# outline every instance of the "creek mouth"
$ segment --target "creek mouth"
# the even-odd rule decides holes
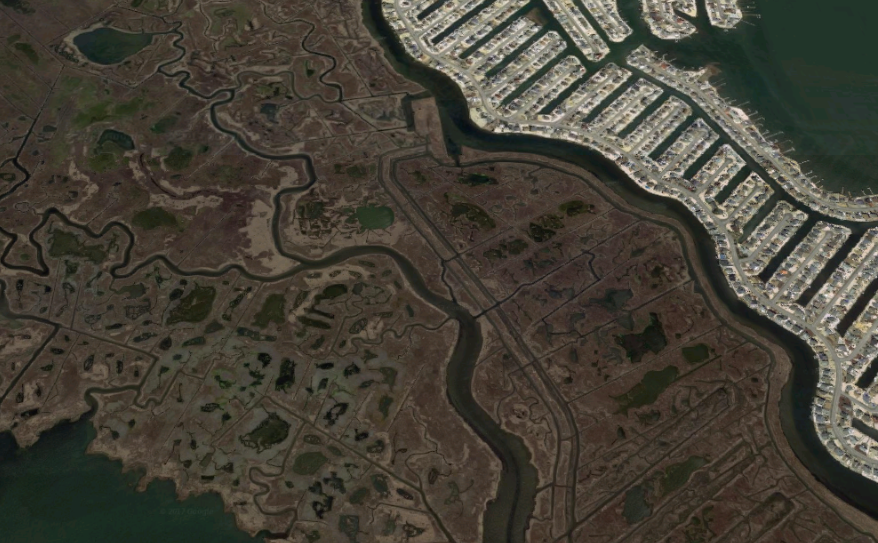
[[[797,458],[816,479],[842,500],[878,521],[878,483],[848,469],[832,457],[820,441],[811,418],[811,407],[816,391],[819,364],[815,356],[800,338],[754,311],[738,299],[728,284],[716,258],[712,240],[703,225],[679,202],[650,194],[638,186],[614,163],[593,150],[567,142],[515,134],[496,134],[484,131],[471,122],[463,93],[450,78],[408,57],[383,16],[379,3],[365,0],[363,9],[366,26],[384,49],[387,58],[397,72],[424,87],[434,98],[438,108],[446,145],[451,155],[464,146],[488,152],[514,152],[545,156],[581,167],[596,176],[600,182],[636,208],[672,219],[685,226],[695,245],[697,255],[685,255],[691,266],[693,257],[703,267],[709,286],[738,322],[758,336],[783,348],[791,359],[791,372],[782,390],[780,402],[780,420],[784,436]],[[868,226],[861,223],[843,224],[848,227],[853,226],[854,233],[861,233]],[[671,222],[666,227],[678,230]]]

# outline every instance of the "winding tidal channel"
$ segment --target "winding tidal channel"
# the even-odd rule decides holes
[[[703,286],[714,291],[738,321],[754,334],[784,348],[791,360],[793,369],[782,393],[780,408],[781,425],[789,445],[811,474],[840,498],[878,520],[878,484],[853,472],[836,461],[821,443],[811,420],[811,407],[818,380],[818,364],[811,351],[798,337],[752,310],[739,300],[729,286],[715,256],[715,248],[703,225],[679,202],[654,196],[641,189],[612,162],[594,151],[567,142],[513,134],[499,134],[483,131],[470,121],[465,99],[456,84],[443,74],[414,61],[409,57],[384,19],[378,3],[363,1],[363,11],[366,25],[381,44],[397,72],[425,87],[434,97],[439,109],[447,144],[450,150],[464,146],[485,151],[531,153],[574,164],[590,172],[627,202],[650,213],[665,216],[688,227],[688,234],[695,242],[697,255],[686,255],[691,265],[702,267],[711,284]],[[855,232],[864,230],[864,224],[843,223]],[[632,2],[620,2],[620,8],[632,9]],[[704,59],[693,55],[688,58]]]
[[[215,108],[232,100],[235,90],[220,90],[209,99],[225,93],[225,98],[211,105],[211,119],[216,129],[231,136],[247,151],[268,160],[304,160],[308,180],[305,184],[277,192],[273,199],[272,236],[277,252],[300,264],[278,276],[258,276],[237,265],[229,265],[217,270],[183,270],[163,255],[155,255],[129,269],[131,249],[136,242],[136,234],[124,223],[110,222],[98,233],[85,225],[74,223],[56,209],[49,209],[28,238],[37,249],[37,267],[11,265],[5,261],[17,235],[1,232],[14,241],[8,244],[0,260],[7,267],[27,270],[42,277],[50,273],[43,255],[43,248],[34,236],[53,216],[95,240],[114,229],[121,230],[128,239],[122,262],[112,268],[109,273],[116,279],[124,279],[157,262],[161,262],[174,273],[186,277],[219,277],[234,269],[245,277],[258,281],[277,281],[298,274],[334,266],[352,258],[376,255],[386,256],[393,260],[414,292],[459,325],[458,337],[447,366],[447,391],[450,402],[467,423],[492,449],[503,465],[497,496],[489,505],[485,518],[484,541],[523,541],[528,517],[533,508],[537,476],[529,458],[529,452],[520,438],[503,430],[475,400],[471,388],[473,372],[482,348],[481,329],[472,315],[461,306],[432,292],[415,266],[401,254],[385,246],[360,246],[341,249],[325,258],[317,260],[306,259],[285,250],[280,235],[280,220],[284,196],[305,191],[318,181],[310,157],[304,154],[268,155],[250,147],[240,135],[221,125],[215,114]],[[40,464],[44,455],[65,456],[72,451],[69,446],[58,453],[48,453],[61,435],[75,434],[74,449],[83,443],[85,429],[81,423],[61,425],[42,445],[12,454],[12,437],[0,434],[0,506],[3,502],[3,474],[26,468],[29,462]],[[57,325],[48,320],[15,314],[5,302],[6,284],[1,279],[0,313],[7,317],[38,321],[54,326],[57,333]],[[222,503],[206,506],[204,517],[222,515]],[[126,511],[134,518],[140,515],[140,506],[149,507],[148,503],[131,505]],[[108,487],[98,485],[93,489],[99,496],[116,490],[111,482]],[[189,73],[177,72],[170,77],[182,76],[180,87],[194,93],[186,84]],[[13,486],[14,492],[26,493],[28,485],[27,476],[18,479],[25,487]],[[65,497],[55,493],[56,499],[82,498],[82,493],[70,490]],[[155,499],[162,503],[170,502],[166,489],[160,489]],[[113,525],[128,525],[124,517],[114,519]],[[89,392],[112,393],[122,389],[102,389]],[[174,510],[187,511],[189,501]],[[65,530],[62,524],[53,526],[58,530]],[[5,463],[1,462],[6,455],[12,457]],[[17,377],[6,390],[14,388]],[[59,540],[48,535],[46,541]],[[233,536],[223,541],[238,541]],[[37,467],[36,475],[46,469]],[[18,519],[17,525],[29,524]],[[114,462],[104,461],[114,469]],[[28,370],[25,365],[19,376]]]
[[[840,497],[878,519],[878,486],[838,464],[822,446],[810,421],[811,404],[817,380],[817,363],[798,338],[744,306],[731,292],[715,258],[713,245],[701,225],[677,202],[659,199],[642,191],[613,164],[596,153],[570,144],[531,137],[493,134],[479,130],[469,120],[465,102],[457,87],[445,76],[408,60],[382,18],[379,2],[364,0],[362,6],[366,24],[382,45],[397,71],[428,89],[436,98],[449,146],[462,145],[488,151],[515,151],[539,154],[572,163],[591,171],[607,186],[641,209],[668,217],[687,226],[699,254],[687,256],[693,264],[704,267],[712,288],[749,329],[786,348],[795,368],[784,390],[780,410],[784,433],[796,455],[818,479]],[[79,541],[125,537],[130,541],[141,541],[99,525],[106,512],[88,514],[108,497],[125,506],[115,507],[113,525],[137,527],[165,523],[172,527],[174,537],[156,534],[148,540],[178,541],[180,534],[192,533],[200,539],[231,541],[253,541],[236,529],[216,496],[195,498],[179,504],[169,483],[151,485],[146,498],[138,498],[131,489],[135,476],[118,474],[118,463],[83,455],[84,444],[91,440],[90,424],[83,421],[63,425],[45,434],[34,448],[16,452],[8,436],[0,437],[0,526],[13,514],[18,525],[47,519],[46,510],[56,513],[56,520],[68,518],[72,525],[92,528],[81,535],[67,531],[69,524],[47,522],[45,532],[35,537],[15,539],[15,533],[2,535],[3,541]],[[101,233],[70,222],[55,210],[47,210],[39,230],[53,214],[95,239],[110,229],[119,228],[130,238],[123,262],[112,270],[113,277],[124,278],[158,261],[182,276],[220,276],[233,269],[254,280],[273,281],[299,273],[325,268],[355,257],[382,255],[393,259],[411,287],[424,300],[457,322],[460,331],[447,367],[447,389],[450,402],[467,423],[492,449],[504,464],[497,495],[485,514],[485,542],[523,542],[528,518],[533,509],[537,477],[521,438],[504,431],[475,401],[471,387],[474,368],[482,347],[482,334],[474,317],[463,307],[432,292],[412,262],[392,249],[375,245],[342,249],[321,260],[308,260],[285,251],[280,238],[280,219],[283,196],[309,189],[317,180],[309,155],[268,156],[249,146],[243,138],[218,122],[215,109],[235,99],[235,89],[222,89],[210,96],[198,96],[211,102],[211,119],[216,129],[231,136],[245,151],[269,160],[304,160],[309,179],[305,185],[279,192],[274,198],[273,241],[279,252],[300,264],[279,276],[257,276],[236,265],[217,270],[182,270],[158,254],[130,269],[130,251],[137,238],[125,224],[109,223]],[[186,83],[190,75],[184,71],[169,73],[159,69],[167,77],[178,78],[180,87],[197,95]],[[40,275],[49,274],[40,248],[37,267],[28,269]],[[71,462],[71,469],[55,473],[46,467]],[[33,481],[60,486],[49,494]],[[82,500],[76,507],[60,504],[61,500],[73,501],[72,496]],[[6,305],[0,305],[0,314],[15,317]],[[7,267],[6,256],[14,243],[9,243],[0,260]],[[115,479],[107,475],[108,470],[119,475]],[[90,458],[78,465],[77,457]],[[7,507],[12,502],[22,504],[16,508]],[[153,509],[166,516],[155,517]],[[31,243],[40,246],[31,234]]]

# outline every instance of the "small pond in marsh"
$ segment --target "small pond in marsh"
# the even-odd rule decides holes
[[[130,33],[107,27],[101,27],[75,36],[73,42],[76,47],[88,60],[97,64],[108,65],[120,63],[152,43],[154,33]]]

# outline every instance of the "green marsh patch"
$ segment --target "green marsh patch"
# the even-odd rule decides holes
[[[351,495],[350,499],[350,503],[357,505],[361,504],[369,498],[370,492],[368,488],[359,487]]]
[[[125,151],[130,151],[135,149],[134,141],[128,134],[112,129],[106,129],[101,134],[98,140],[98,146],[103,149],[108,144],[112,144]]]
[[[90,156],[89,155],[88,162],[89,168],[96,173],[103,173],[115,169],[118,165],[116,154],[109,152],[103,152],[97,151]]]
[[[661,479],[661,486],[663,494],[666,495],[683,487],[695,471],[708,463],[705,458],[697,456],[691,456],[683,462],[672,464],[665,468],[664,473]]]
[[[484,174],[474,173],[458,176],[458,182],[464,185],[472,187],[482,186],[497,185],[497,180]]]
[[[163,134],[169,131],[176,125],[178,121],[178,117],[175,115],[168,115],[161,118],[155,123],[150,127],[150,131],[157,134]]]
[[[314,304],[316,305],[320,303],[324,300],[333,300],[348,293],[348,287],[344,284],[338,283],[340,284],[333,284],[326,287],[314,298]]]
[[[132,115],[145,106],[145,100],[141,97],[136,97],[126,102],[121,102],[113,105],[110,101],[105,101],[88,103],[93,96],[89,96],[86,100],[82,100],[89,105],[83,105],[72,121],[75,129],[82,129],[94,123],[107,121],[124,118]]]
[[[323,216],[325,208],[325,204],[320,201],[311,201],[302,202],[297,205],[297,214],[299,218],[306,219],[317,219]]]
[[[362,179],[367,177],[370,173],[370,169],[363,165],[353,165],[345,168],[344,171],[346,175],[352,178],[357,179]]]
[[[246,7],[242,4],[231,4],[229,5],[216,8],[211,11],[211,18],[215,22],[211,26],[212,31],[211,34],[217,34],[217,29],[221,29],[225,27],[224,20],[234,20],[238,31],[244,30],[247,23],[252,17]]]
[[[689,347],[682,348],[682,354],[685,360],[690,364],[698,364],[705,361],[710,357],[711,351],[710,347],[704,343],[700,343]]]
[[[0,4],[13,10],[21,14],[26,15],[30,15],[36,12],[35,11],[26,0],[0,0]]]
[[[664,391],[676,380],[679,375],[678,367],[673,366],[668,366],[663,369],[656,371],[650,371],[645,374],[641,381],[624,394],[612,397],[619,405],[619,412],[627,416],[629,410],[634,409],[653,404]]]
[[[626,350],[626,356],[634,363],[639,363],[647,352],[651,352],[656,355],[667,346],[667,339],[664,333],[663,327],[657,313],[650,313],[650,324],[640,333],[625,334],[616,336],[616,343],[621,346]]]
[[[196,284],[193,290],[187,295],[182,297],[178,305],[171,311],[166,323],[169,325],[184,322],[194,323],[203,321],[210,314],[216,294],[215,288],[211,286],[203,287]]]
[[[106,172],[117,167],[124,152],[133,150],[135,148],[133,139],[128,135],[122,132],[111,129],[107,129],[102,132],[98,140],[97,144],[89,158],[89,165],[92,170],[98,173]]]
[[[382,414],[384,419],[387,419],[389,415],[389,410],[394,400],[391,396],[384,395],[379,399],[378,409]]]
[[[483,252],[483,256],[490,260],[506,259],[510,256],[516,256],[521,254],[529,247],[528,243],[523,239],[517,238],[507,242],[502,242],[493,248]]]
[[[706,458],[698,456],[690,456],[684,461],[667,466],[664,470],[654,472],[642,483],[629,489],[626,493],[623,509],[623,515],[630,526],[645,519],[651,515],[654,508],[662,498],[684,486],[694,472],[708,463]]]
[[[305,452],[296,457],[291,470],[296,474],[305,476],[314,474],[327,462],[328,458],[320,452]]]
[[[284,358],[281,363],[278,375],[275,381],[274,386],[275,390],[281,392],[286,392],[295,382],[295,374],[296,362],[288,358]]]
[[[138,283],[126,286],[121,288],[115,292],[120,295],[125,295],[125,299],[136,299],[141,297],[145,294],[147,289],[143,283]]]
[[[474,204],[465,201],[460,198],[446,192],[444,196],[450,207],[450,213],[452,218],[455,222],[464,220],[472,224],[482,230],[490,230],[496,227],[496,223],[488,214],[484,209]]]
[[[623,515],[629,525],[635,524],[649,517],[652,513],[652,509],[648,503],[646,493],[642,485],[638,485],[628,490],[626,494],[623,509]]]
[[[81,242],[79,237],[73,233],[59,230],[55,230],[52,234],[49,243],[49,255],[55,258],[63,257],[65,256],[82,258],[97,264],[104,261],[107,257],[107,253],[103,246],[97,244],[91,245]]]
[[[603,298],[591,298],[589,302],[597,305],[609,311],[620,311],[624,306],[633,296],[633,292],[629,289],[606,289]]]
[[[182,170],[188,167],[194,155],[192,151],[178,146],[175,146],[171,151],[164,159],[165,166],[171,170],[178,171]]]
[[[39,63],[39,56],[31,45],[27,43],[21,42],[16,42],[11,46],[16,50],[23,54],[31,63],[35,65]]]
[[[275,413],[269,413],[267,417],[260,422],[250,433],[240,437],[241,443],[248,447],[253,448],[260,452],[265,450],[284,441],[288,436],[291,425]]]
[[[270,294],[264,301],[261,309],[254,317],[253,325],[264,328],[270,323],[274,323],[279,326],[283,325],[286,319],[284,308],[286,301],[285,297],[281,294]]]
[[[528,234],[535,242],[540,243],[547,241],[555,236],[557,231],[565,227],[563,220],[555,214],[549,214],[539,217],[529,224],[528,229]]]
[[[298,322],[307,327],[318,329],[329,330],[332,326],[328,323],[319,320],[304,316],[300,316],[296,318]]]
[[[175,216],[162,208],[150,208],[136,213],[132,220],[132,225],[145,230],[151,230],[163,227],[176,227],[178,223]]]
[[[593,212],[594,208],[593,204],[588,204],[580,200],[573,200],[561,204],[559,207],[559,211],[569,217],[577,216],[585,213],[589,213]]]
[[[365,205],[357,207],[355,212],[355,216],[361,227],[366,230],[374,230],[385,229],[391,226],[394,222],[395,218],[393,210],[386,206]]]

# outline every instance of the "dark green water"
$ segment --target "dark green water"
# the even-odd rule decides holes
[[[754,3],[738,28],[728,31],[711,27],[703,10],[695,22],[699,33],[678,43],[664,42],[651,37],[639,17],[639,0],[621,0],[621,9],[635,29],[635,36],[652,48],[666,54],[679,64],[698,67],[713,63],[721,72],[716,80],[722,83],[721,94],[739,104],[747,102],[744,109],[763,118],[761,123],[768,133],[775,134],[783,149],[795,148],[790,155],[804,164],[829,189],[858,193],[878,189],[878,55],[874,54],[875,31],[869,26],[878,18],[878,3],[873,0],[850,0],[828,3],[817,0],[774,0]]]
[[[789,132],[797,141],[795,155],[810,159],[814,170],[820,172],[829,186],[848,189],[855,192],[866,189],[878,189],[878,64],[878,56],[874,55],[875,29],[870,28],[878,16],[878,3],[868,0],[851,0],[829,3],[813,0],[800,0],[794,5],[790,2],[766,2],[759,4],[762,18],[756,21],[764,29],[767,63],[760,63],[756,66],[777,106],[765,111],[766,122],[780,108]]]
[[[102,27],[94,30],[77,35],[73,40],[74,44],[89,61],[103,65],[117,64],[151,44],[154,34],[148,33],[137,33],[125,32],[107,27]]]
[[[233,515],[224,513],[221,499],[215,495],[204,495],[177,502],[173,483],[166,481],[152,482],[144,492],[134,491],[140,474],[133,472],[123,474],[121,464],[101,456],[85,454],[86,446],[95,435],[90,421],[82,420],[75,423],[65,423],[45,433],[33,447],[20,451],[9,434],[0,434],[0,540],[4,543],[101,543],[105,542],[148,543],[170,543],[200,541],[231,543],[260,543],[235,527]]]

